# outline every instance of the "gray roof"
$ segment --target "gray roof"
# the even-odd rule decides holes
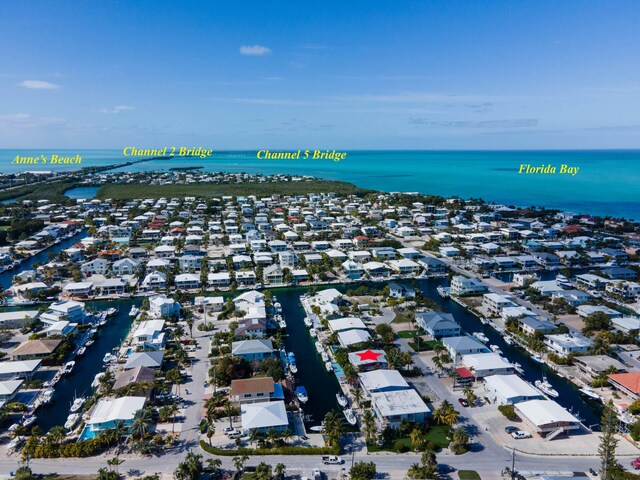
[[[135,352],[129,355],[127,361],[124,366],[125,370],[132,369],[141,366],[152,368],[158,368],[162,365],[164,354],[163,349],[158,351],[140,352]]]

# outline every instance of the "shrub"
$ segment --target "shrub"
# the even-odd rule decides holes
[[[515,409],[513,405],[499,405],[498,409],[506,418],[512,421],[516,420],[519,418],[515,412]]]
[[[408,447],[404,441],[402,440],[397,440],[394,444],[394,450],[399,453],[403,453],[407,451],[408,451]]]
[[[201,439],[200,446],[206,452],[214,455],[225,456],[258,455],[338,455],[340,451],[339,447],[315,447],[293,446],[288,446],[269,448],[242,448],[224,449],[211,446]]]

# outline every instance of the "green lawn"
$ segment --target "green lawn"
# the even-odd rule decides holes
[[[397,332],[397,335],[402,338],[407,339],[414,338],[414,331],[408,330],[405,330]]]
[[[459,478],[461,480],[481,480],[480,476],[476,471],[472,470],[461,470],[458,472]]]
[[[430,428],[429,432],[423,437],[424,442],[432,441],[439,449],[447,447],[449,443],[447,438],[450,431],[450,427],[445,425],[438,425]],[[375,444],[367,446],[369,452],[373,453],[383,451],[394,451],[394,445],[399,440],[403,442],[406,447],[410,450],[413,448],[409,437],[403,437],[391,441],[390,444],[386,444],[381,447]]]
[[[430,351],[434,349],[435,345],[439,344],[440,342],[436,340],[420,340],[418,348],[417,342],[409,342],[409,346],[415,351],[417,352]]]
[[[396,313],[396,317],[393,319],[392,323],[409,323],[413,321],[415,316],[414,312],[401,311]]]
[[[111,184],[103,185],[97,193],[97,198],[108,198],[125,200],[135,198],[186,197],[185,196],[207,197],[254,195],[262,196],[275,194],[286,195],[299,195],[311,193],[327,193],[331,192],[342,195],[356,194],[360,196],[373,191],[362,189],[346,182],[325,180],[311,180],[309,181],[291,182],[284,181],[260,183],[232,183],[210,184],[182,185]]]

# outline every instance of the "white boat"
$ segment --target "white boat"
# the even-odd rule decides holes
[[[300,386],[296,388],[295,392],[296,396],[300,402],[304,404],[305,403],[309,400],[308,394],[304,386]]]
[[[311,317],[304,317],[304,324],[308,327],[312,327],[313,325],[313,321]]]
[[[436,289],[439,295],[443,298],[448,298],[450,295],[450,287],[448,287],[438,286]]]
[[[101,377],[105,374],[105,372],[101,372],[97,374],[96,374],[93,381],[92,381],[91,385],[93,388],[97,388],[99,386]]]
[[[89,340],[85,343],[85,347],[89,347],[89,346],[93,345],[94,341],[95,340]]]
[[[78,412],[82,407],[85,404],[86,400],[84,397],[79,397],[74,400],[74,401],[71,406],[70,411],[72,413]]]
[[[346,409],[344,410],[343,410],[345,417],[350,425],[356,425],[357,423],[357,418],[356,414],[353,409]]]
[[[514,341],[510,336],[505,336],[504,339],[505,343],[507,343],[509,345],[514,345],[515,342]]]
[[[70,361],[66,363],[63,368],[62,373],[65,374],[71,373],[75,365],[75,361]]]
[[[484,333],[480,332],[473,332],[472,335],[482,342],[485,343],[489,340]]]
[[[297,365],[294,363],[290,363],[289,366],[290,371],[294,374],[298,372]]]
[[[579,390],[579,391],[590,399],[598,401],[602,400],[595,390],[588,386],[586,386],[580,389]]]
[[[315,328],[311,328],[309,331],[310,335],[312,338],[316,338],[317,336],[317,330],[316,332]]]
[[[140,311],[135,305],[132,305],[130,312],[129,311],[129,316],[135,317],[136,316],[137,316]]]
[[[559,394],[547,380],[546,376],[543,376],[543,379],[535,381],[534,384],[537,388],[547,395],[551,397],[555,398],[559,396]]]
[[[544,360],[541,355],[537,354],[532,354],[531,357],[532,360],[539,363],[544,363]]]
[[[65,429],[70,430],[78,423],[81,417],[81,415],[77,413],[73,413],[68,416],[64,426]]]
[[[329,356],[326,351],[323,351],[321,354],[321,355],[323,362],[325,362],[329,361]]]
[[[313,426],[308,429],[310,432],[317,433],[321,433],[324,429],[325,428],[321,425],[317,425],[319,426]]]
[[[109,363],[114,360],[118,358],[117,357],[108,352],[104,355],[103,359],[103,363]]]
[[[320,341],[316,341],[315,344],[316,349],[318,353],[322,353],[324,351],[324,347]]]
[[[499,346],[495,345],[496,344],[492,344],[491,343],[490,348],[494,353],[498,353],[498,354],[502,353],[502,352]]]
[[[118,311],[118,309],[114,308],[110,308],[105,312],[107,317],[109,317],[115,315]]]
[[[485,317],[480,317],[480,319],[481,323],[486,325],[490,323],[489,319],[488,319]]]
[[[28,416],[26,416],[23,418],[22,425],[23,427],[27,427],[31,425],[36,421],[36,417],[32,415]]]
[[[346,407],[348,404],[348,398],[343,395],[339,393],[336,393],[336,399],[339,405],[343,407]]]
[[[282,312],[282,308],[280,303],[276,302],[273,305],[275,311],[279,313]]]
[[[86,351],[86,347],[84,345],[77,350],[77,355],[79,356],[83,355]]]
[[[286,329],[286,323],[284,319],[280,319],[278,322],[279,327],[282,329]]]
[[[46,404],[50,403],[52,399],[55,392],[55,390],[50,388],[50,389],[45,390],[42,395],[41,404]]]
[[[519,374],[524,375],[524,371],[520,363],[515,362],[513,365],[515,370],[516,370]]]
[[[333,371],[333,366],[330,361],[326,361],[328,362],[325,362],[325,367],[328,373]]]

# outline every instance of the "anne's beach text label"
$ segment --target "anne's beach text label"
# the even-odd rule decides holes
[[[520,164],[518,172],[520,174],[564,174],[574,176],[578,174],[580,167],[570,166],[566,164],[562,164],[558,167],[550,164],[538,166],[533,166],[529,164]]]
[[[261,150],[257,151],[257,159],[285,160],[288,159],[295,160],[299,159],[326,160],[332,160],[337,162],[345,159],[348,153],[344,152],[339,152],[335,150],[308,150],[286,151],[279,151],[274,152],[269,150]]]
[[[67,156],[56,154],[42,154],[38,156],[24,156],[16,155],[11,164],[27,164],[31,165],[46,164],[53,164],[51,165],[60,164],[82,164],[82,157],[79,155]]]

